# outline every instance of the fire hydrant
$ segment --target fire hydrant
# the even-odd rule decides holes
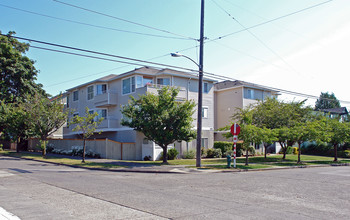
[[[227,168],[231,168],[231,161],[232,163],[231,155],[227,155]]]

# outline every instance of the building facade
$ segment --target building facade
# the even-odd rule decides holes
[[[91,113],[98,112],[98,118],[102,117],[103,119],[97,130],[101,134],[96,134],[91,138],[105,138],[124,143],[135,143],[136,149],[134,157],[135,160],[141,160],[146,156],[154,157],[155,145],[146,140],[143,134],[132,129],[121,125],[121,120],[123,117],[121,110],[122,106],[127,104],[131,96],[137,97],[148,92],[157,93],[157,90],[163,86],[173,86],[179,88],[178,100],[193,100],[197,103],[198,95],[198,75],[191,73],[187,73],[169,69],[158,69],[147,67],[143,67],[118,75],[112,74],[84,84],[68,89],[66,94],[66,106],[72,113],[69,120],[76,115],[84,116],[85,112],[85,108],[88,107]],[[207,79],[203,79],[203,106],[202,110],[203,116],[202,146],[206,148],[213,146],[214,138],[214,86],[215,80]],[[196,140],[188,143],[184,142],[175,143],[173,147],[177,148],[180,154],[191,149],[195,149]],[[63,129],[63,138],[80,138],[80,132],[73,131],[74,126],[66,126]],[[193,129],[196,129],[197,120],[196,122],[197,113],[194,114]],[[153,149],[153,154],[148,150],[150,145]]]

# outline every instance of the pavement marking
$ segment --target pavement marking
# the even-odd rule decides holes
[[[9,176],[16,175],[5,171],[0,170],[0,178],[3,177],[7,177]]]
[[[4,209],[0,207],[0,220],[20,220],[20,218],[9,212],[8,212]]]

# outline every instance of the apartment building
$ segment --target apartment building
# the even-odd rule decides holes
[[[91,112],[98,112],[98,117],[104,118],[97,130],[101,134],[96,134],[91,138],[105,138],[124,143],[135,143],[136,148],[133,159],[138,160],[142,160],[147,153],[147,148],[151,145],[154,149],[154,144],[146,140],[143,134],[120,124],[123,117],[121,111],[121,107],[127,104],[130,96],[138,97],[148,92],[157,93],[158,88],[165,86],[172,86],[177,87],[181,90],[178,95],[178,100],[193,100],[197,103],[198,95],[198,76],[193,73],[187,73],[169,69],[158,69],[147,67],[143,67],[118,75],[112,74],[72,88],[67,90],[66,101],[66,105],[72,112],[70,119],[76,115],[84,116],[85,112],[85,106],[89,108]],[[213,145],[214,139],[214,86],[215,80],[204,78],[203,83],[203,106],[202,110],[203,116],[202,146],[207,148]],[[181,153],[195,148],[196,141],[187,143],[183,141],[184,142],[176,143],[174,147]],[[66,126],[63,130],[63,138],[80,138],[80,132],[73,131],[73,126]],[[193,129],[196,129],[197,120],[196,122],[197,112],[194,115]]]
[[[214,109],[215,115],[214,129],[216,130],[224,127],[233,122],[231,118],[237,109],[241,109],[253,104],[257,103],[259,100],[263,100],[267,97],[275,97],[278,95],[278,91],[259,85],[247,82],[237,80],[235,81],[225,81],[216,83],[214,87],[215,95],[215,104],[214,102],[215,110]],[[215,131],[215,141],[228,141],[222,136],[222,132]]]

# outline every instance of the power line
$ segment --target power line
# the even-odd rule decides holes
[[[136,25],[140,26],[154,30],[169,34],[185,38],[198,41],[197,39],[190,37],[178,34],[165,30],[161,29],[135,22],[129,20],[114,16],[110,15],[104,13],[89,9],[85,8],[75,5],[60,1],[56,0],[52,0],[58,3],[66,5],[72,7],[82,10],[90,12],[96,14],[111,18],[125,22]]]
[[[292,66],[281,56],[269,46],[255,34],[250,30],[248,29],[240,22],[234,17],[226,10],[222,7],[214,0],[211,1],[224,12],[231,18],[236,22],[242,27],[258,41],[266,48],[272,53],[285,63],[285,64],[291,68],[291,70],[292,70],[300,75],[300,73],[298,71],[297,72],[293,66]]]
[[[49,15],[39,13],[31,11],[18,8],[2,4],[0,4],[0,6],[15,10],[27,13],[36,15],[53,19],[63,21],[81,25],[93,27],[103,29],[110,30],[114,31],[127,33],[141,35],[155,37],[172,39],[187,40],[192,40],[192,39],[180,37],[165,36],[163,35],[151,34],[139,32],[125,30],[109,27],[97,25],[92,24],[78,21],[71,20],[69,19],[61,18]]]
[[[60,53],[78,56],[95,59],[114,62],[122,63],[130,65],[145,66],[143,63],[153,64],[157,66],[161,66],[190,71],[186,73],[193,75],[197,75],[199,70],[194,70],[186,68],[170,65],[152,62],[119,56],[108,54],[92,51],[71,47],[60,45],[44,42],[19,37],[11,36],[0,34],[2,36],[11,37],[35,42],[39,43],[48,44],[52,46],[63,47],[67,49],[77,50],[79,51],[101,55],[110,56],[117,58],[131,60],[139,63],[135,63],[106,58],[95,56],[83,54],[76,53],[65,51],[47,48],[34,46],[30,45],[30,47],[43,50]],[[283,93],[296,96],[309,98],[318,99],[319,97],[302,93],[281,89],[276,88],[267,86],[263,86],[251,83],[253,85],[254,85],[271,90],[274,90]],[[214,79],[221,80],[234,80],[232,81],[238,80],[233,78],[220,75],[206,72],[203,73]],[[350,101],[339,100],[340,102],[345,103],[350,103]],[[159,68],[152,66],[148,66],[154,68]]]
[[[286,14],[282,16],[269,20],[257,24],[243,29],[238,31],[234,32],[218,37],[206,42],[209,42],[217,40],[228,37],[229,36],[245,31],[249,29],[251,29],[267,24],[287,17],[293,15],[303,12],[307,10],[309,10],[331,2],[335,0],[329,0],[327,1],[326,1],[313,5],[288,14]]]

